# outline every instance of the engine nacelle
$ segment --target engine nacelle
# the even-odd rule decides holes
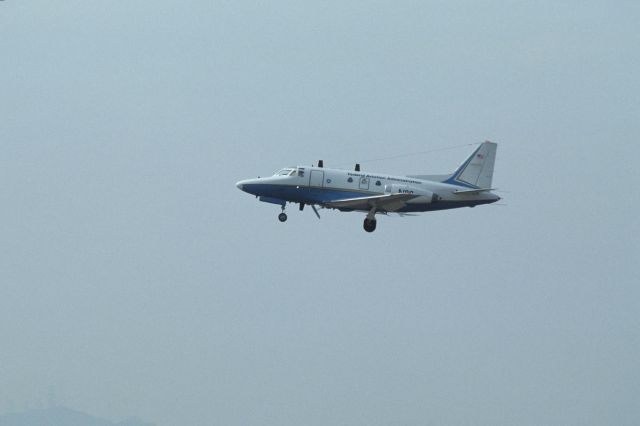
[[[385,193],[390,194],[411,194],[416,195],[416,198],[407,201],[408,204],[414,204],[431,203],[436,201],[441,198],[436,194],[431,191],[414,186],[406,185],[395,184],[385,185]]]

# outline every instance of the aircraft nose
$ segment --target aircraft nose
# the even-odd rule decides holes
[[[236,187],[241,190],[243,190],[243,185],[242,181],[240,181],[236,183]]]

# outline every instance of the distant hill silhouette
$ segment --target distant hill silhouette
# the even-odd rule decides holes
[[[115,423],[64,407],[54,407],[50,408],[30,410],[22,412],[11,413],[0,415],[0,426],[155,426],[151,423],[147,423],[134,419],[129,419],[121,422]]]

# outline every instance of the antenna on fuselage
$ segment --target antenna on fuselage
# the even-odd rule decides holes
[[[356,172],[360,172],[361,168],[360,170],[360,165],[361,164],[357,163],[355,165],[355,170]]]
[[[323,160],[319,160],[318,162],[318,166],[319,168],[323,168]]]

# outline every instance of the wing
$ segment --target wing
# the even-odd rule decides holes
[[[385,195],[380,195],[347,199],[324,202],[323,206],[332,208],[358,210],[363,210],[367,211],[373,208],[381,212],[392,212],[402,208],[406,205],[406,201],[416,197],[416,194],[383,194]]]

